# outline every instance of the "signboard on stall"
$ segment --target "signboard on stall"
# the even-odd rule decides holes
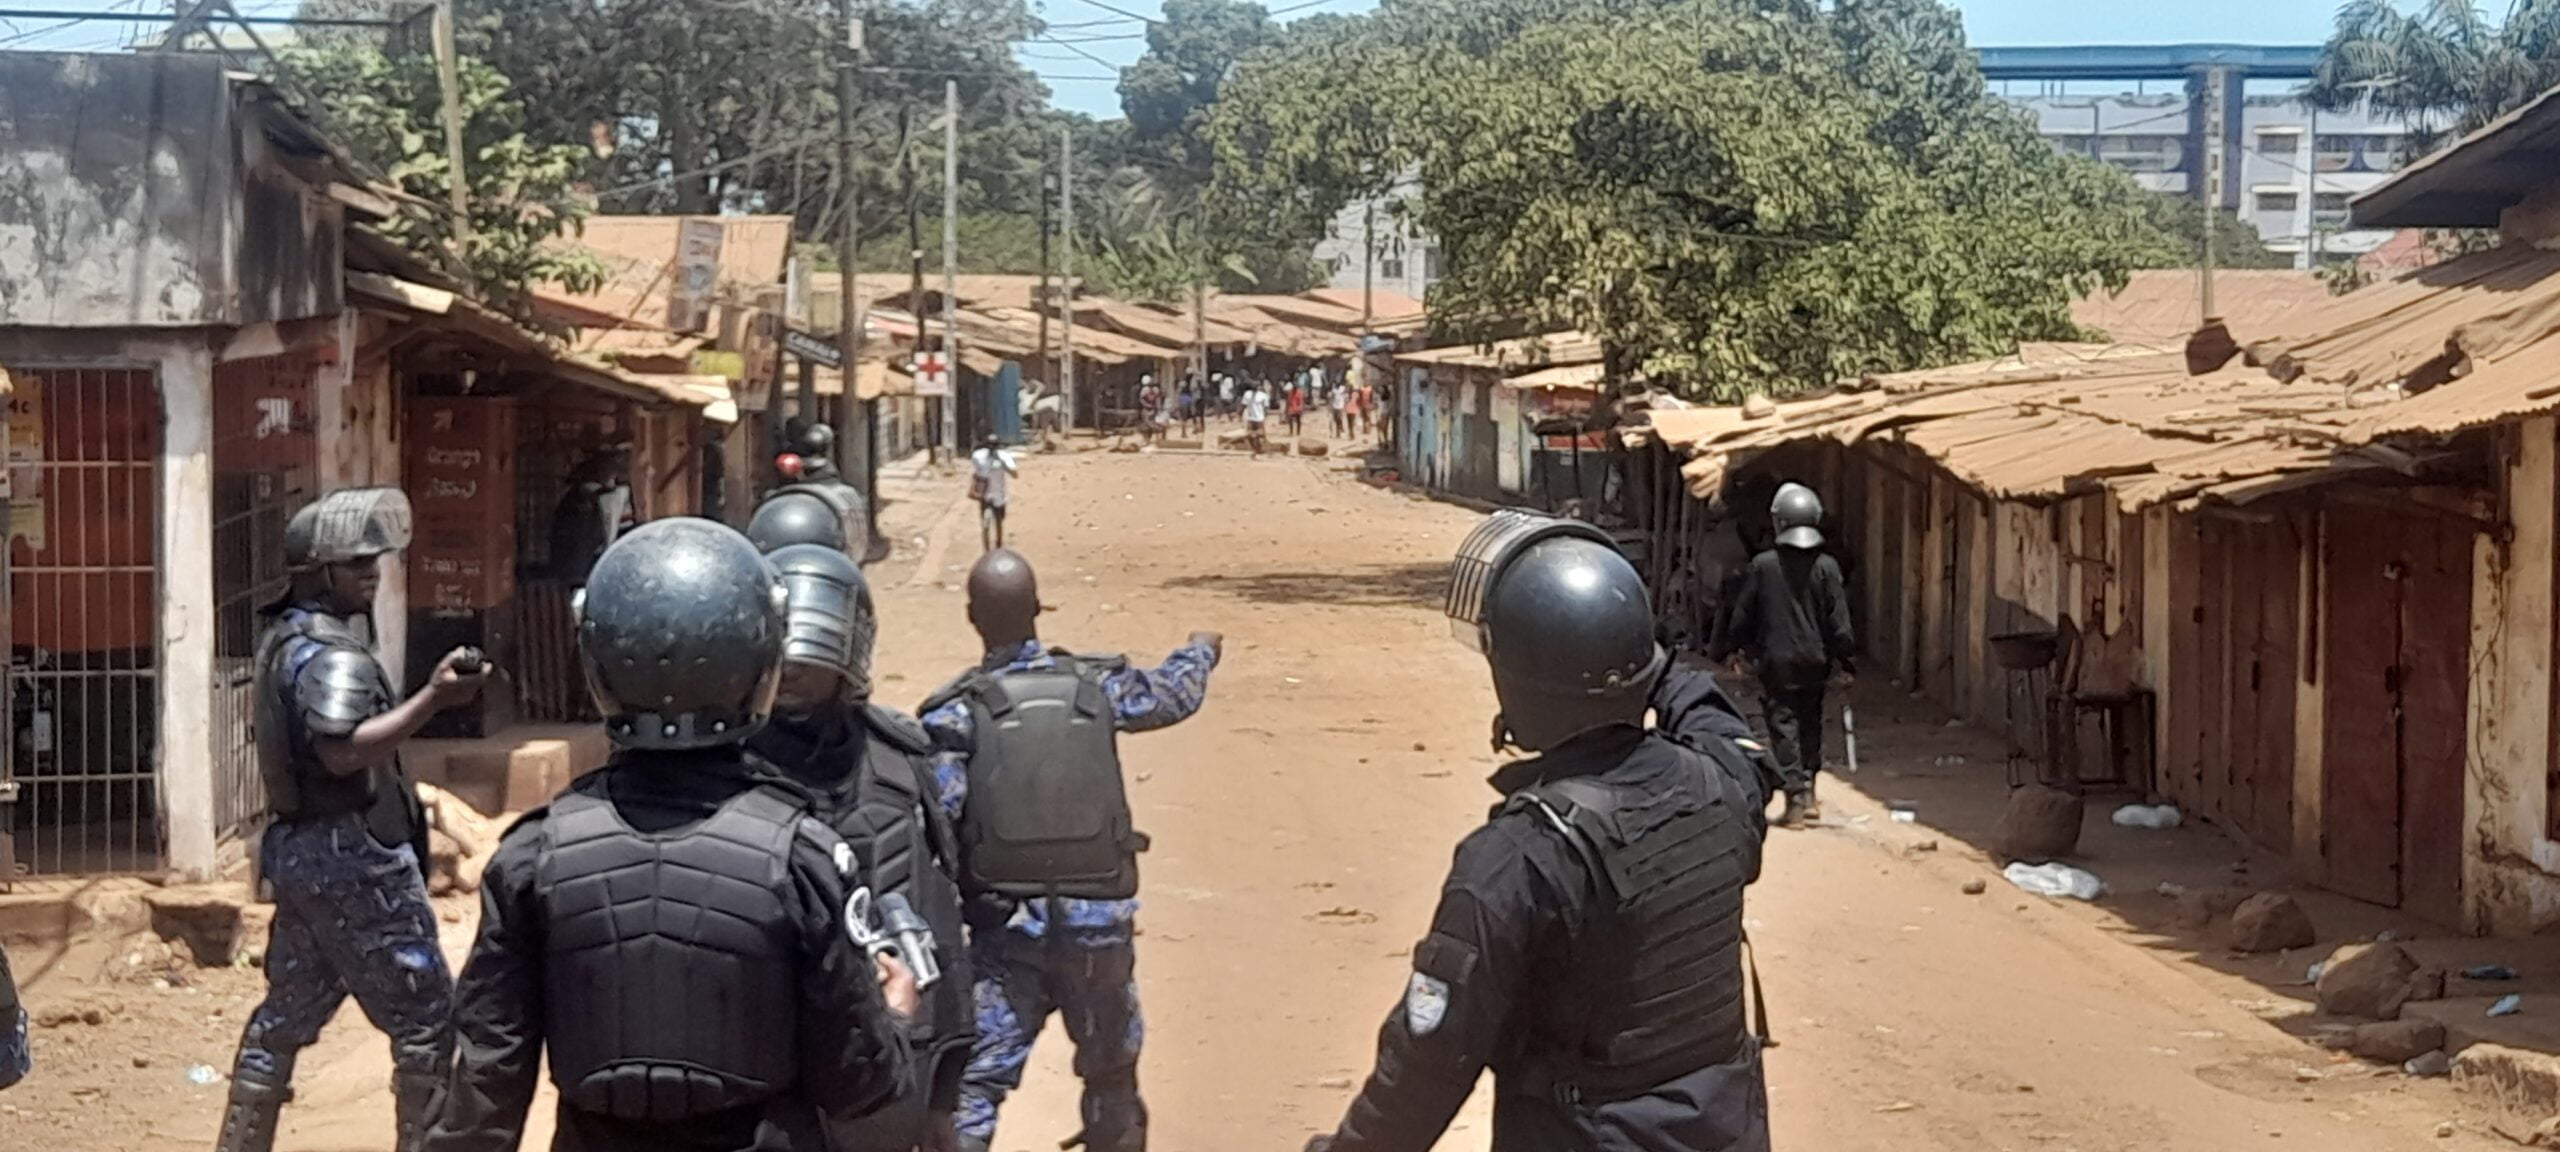
[[[516,543],[514,461],[517,421],[512,400],[496,397],[418,397],[410,400],[409,447],[403,479],[415,509],[416,532],[409,552],[411,608],[438,613],[467,613],[502,605],[513,597]]]
[[[719,220],[710,218],[684,218],[680,223],[668,317],[669,330],[693,334],[707,328],[718,290],[719,262],[726,230]]]
[[[27,540],[30,547],[41,552],[46,546],[45,517],[46,506],[43,463],[45,429],[43,393],[39,374],[15,375],[7,402],[6,453],[10,535]]]

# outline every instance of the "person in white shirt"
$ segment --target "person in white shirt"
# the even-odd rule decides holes
[[[1331,386],[1328,404],[1332,434],[1336,439],[1345,436],[1348,430],[1350,392],[1347,384],[1337,381]]]
[[[981,506],[982,552],[1003,548],[1006,509],[1009,498],[1009,478],[1018,474],[1018,462],[1014,453],[1005,450],[996,436],[989,435],[972,455],[971,495]]]
[[[1236,387],[1234,378],[1230,375],[1222,373],[1216,379],[1219,415],[1223,418],[1231,418],[1236,410]]]
[[[1271,402],[1268,390],[1257,387],[1244,395],[1244,412],[1248,442],[1255,457],[1261,455],[1265,446],[1265,426]]]

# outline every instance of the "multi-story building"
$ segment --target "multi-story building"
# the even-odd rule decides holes
[[[2245,94],[2235,123],[2225,128],[2224,147],[2235,178],[2226,183],[2223,205],[2256,229],[2271,249],[2298,254],[2304,267],[2320,258],[2358,255],[2379,246],[2391,233],[2347,228],[2348,200],[2387,178],[2404,163],[2411,135],[2405,121],[2361,112],[2323,113],[2288,93]],[[2196,196],[2207,149],[2199,147],[2196,101],[2184,93],[2127,95],[2042,95],[2011,100],[2034,117],[2040,134],[2057,148],[2116,166],[2153,191]]]
[[[1330,270],[1330,288],[1358,291],[1366,284],[1422,301],[1443,275],[1440,245],[1399,209],[1419,193],[1419,184],[1409,181],[1380,199],[1353,202],[1337,214],[1330,234],[1315,246],[1314,258]]]

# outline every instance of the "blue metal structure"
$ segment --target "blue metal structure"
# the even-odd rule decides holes
[[[2250,79],[2310,79],[2321,54],[2320,46],[2265,46],[2222,44],[2183,44],[2175,45],[2138,45],[1991,47],[1975,50],[1981,71],[1989,80],[2179,80],[2208,68],[2229,68]]]

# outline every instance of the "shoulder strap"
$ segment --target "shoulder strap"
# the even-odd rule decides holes
[[[931,738],[916,718],[876,704],[867,704],[864,708],[864,720],[871,734],[881,742],[909,755],[930,755],[934,750]]]

